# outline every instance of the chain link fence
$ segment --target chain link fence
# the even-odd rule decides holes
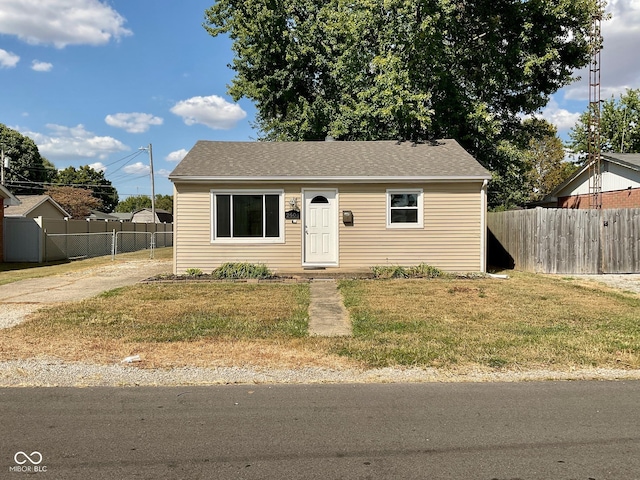
[[[59,259],[63,257],[71,260],[110,255],[114,258],[118,254],[133,252],[148,249],[150,253],[150,258],[154,257],[154,249],[168,247],[173,245],[173,232],[129,232],[119,231],[117,232],[69,234],[46,234],[44,258],[45,262]]]

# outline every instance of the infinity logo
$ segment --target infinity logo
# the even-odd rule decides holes
[[[19,451],[14,456],[14,460],[17,464],[22,465],[29,461],[31,464],[36,465],[40,464],[42,462],[43,458],[40,452],[35,451],[31,453],[31,455],[26,454],[25,452]],[[21,457],[25,458],[22,461],[18,460]]]

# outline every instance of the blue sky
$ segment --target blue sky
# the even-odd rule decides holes
[[[251,127],[256,108],[246,99],[235,104],[225,91],[234,74],[227,66],[232,60],[231,42],[224,38],[211,38],[203,28],[204,12],[214,0],[0,0],[0,122],[34,139],[42,154],[59,168],[86,165],[102,170],[117,189],[122,200],[130,195],[151,193],[148,152],[138,148],[153,145],[156,194],[173,194],[167,176],[195,142],[202,139],[243,141],[255,139],[258,135]],[[602,25],[606,48],[602,54],[602,98],[616,96],[627,88],[640,88],[640,0],[613,0],[607,6],[613,18]],[[583,79],[557,93],[541,114],[558,126],[563,138],[586,106],[588,97],[587,72],[577,72]]]

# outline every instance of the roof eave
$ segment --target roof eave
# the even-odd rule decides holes
[[[369,183],[410,183],[427,182],[431,183],[446,182],[480,182],[491,179],[491,175],[485,174],[483,175],[441,176],[409,176],[387,177],[351,176],[333,176],[321,177],[313,176],[309,177],[305,176],[259,176],[255,177],[239,176],[192,176],[170,175],[169,178],[173,183],[205,183],[220,182],[229,183],[271,183],[275,182],[286,183]]]
[[[4,206],[19,206],[21,203],[7,188],[0,184],[0,197]]]

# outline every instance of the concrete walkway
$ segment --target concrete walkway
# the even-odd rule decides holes
[[[333,279],[312,279],[310,283],[310,295],[311,297],[309,311],[309,331],[310,335],[323,336],[350,336],[352,333],[351,325],[348,312],[345,307],[340,293],[337,288],[337,282]]]

